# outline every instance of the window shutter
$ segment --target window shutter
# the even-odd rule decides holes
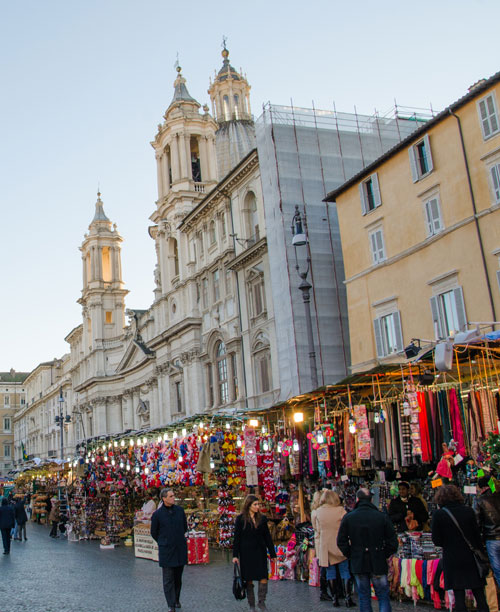
[[[437,297],[433,295],[430,299],[431,308],[433,324],[435,331],[437,334],[436,340],[443,337],[442,328],[439,312],[439,306]]]
[[[372,259],[373,263],[377,263],[378,259],[377,253],[377,249],[376,234],[371,232],[370,237],[370,243],[372,255]]]
[[[378,261],[384,260],[385,258],[385,250],[382,230],[378,230],[376,233],[377,244],[378,248]]]
[[[500,164],[496,164],[491,168],[491,172],[493,184],[495,201],[500,203]]]
[[[365,186],[363,181],[359,185],[360,198],[361,202],[362,213],[364,216],[368,212],[368,208],[367,197],[365,191]]]
[[[493,94],[491,94],[487,97],[488,115],[489,113],[490,125],[491,130],[494,134],[498,129],[498,122],[495,105],[494,101]]]
[[[419,178],[419,176],[416,163],[415,154],[415,149],[412,145],[412,147],[410,147],[408,151],[410,160],[410,164],[413,182],[417,182]]]
[[[381,329],[380,318],[376,318],[374,321],[374,329],[376,349],[377,357],[383,357],[384,355],[383,344],[382,340]]]
[[[480,116],[483,132],[485,138],[489,136],[491,132],[489,125],[488,116],[486,108],[485,100],[480,100],[479,105]]]
[[[381,198],[378,177],[377,173],[373,173],[375,174],[371,175],[373,194],[375,207],[377,207],[381,205]]]
[[[499,287],[499,291],[500,289],[500,271],[499,269],[496,273],[497,275],[497,279]]]
[[[458,287],[453,290],[454,294],[457,313],[458,318],[459,330],[464,330],[467,325],[467,320],[466,316],[463,295],[462,287]]]
[[[431,172],[433,169],[433,163],[430,144],[430,140],[428,135],[426,134],[424,137],[425,153],[427,158],[428,172]]]
[[[403,337],[402,333],[401,320],[400,311],[393,312],[393,318],[394,326],[396,337],[396,347],[398,352],[403,350],[404,346],[403,345]]]

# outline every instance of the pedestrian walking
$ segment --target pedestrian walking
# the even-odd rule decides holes
[[[417,530],[421,531],[423,527],[428,520],[429,516],[422,500],[415,496],[410,495],[410,486],[408,482],[404,481],[400,481],[398,485],[399,495],[391,500],[388,509],[388,513],[395,526],[398,533],[410,530],[410,531]]]
[[[0,528],[2,535],[2,539],[4,550],[3,554],[10,554],[11,531],[15,524],[15,514],[14,507],[8,502],[7,498],[4,497],[1,502],[0,511]]]
[[[332,597],[328,592],[328,582],[326,576],[326,567],[320,567],[320,601],[332,601]],[[311,504],[311,521],[314,528],[315,523],[316,510],[320,507],[321,501],[322,491],[316,491],[313,496]],[[315,531],[315,555],[319,564],[319,534]]]
[[[58,531],[58,526],[60,518],[60,514],[59,499],[54,495],[51,499],[51,508],[49,514],[48,519],[52,526],[50,533],[50,537],[55,538],[59,538]]]
[[[455,598],[455,612],[466,612],[465,589],[471,589],[477,604],[477,612],[484,612],[489,610],[485,595],[485,579],[480,577],[473,554],[465,538],[477,549],[483,549],[480,533],[473,509],[465,505],[460,490],[454,485],[443,485],[437,490],[434,500],[440,508],[433,513],[431,525],[433,543],[443,548],[443,564],[444,586],[445,590],[453,590]],[[460,530],[456,525],[452,517],[457,521]]]
[[[490,476],[486,475],[478,479],[478,486],[479,492],[474,504],[474,510],[481,534],[482,539],[485,544],[487,551],[497,584],[500,588],[500,492],[496,491],[493,493],[489,486]]]
[[[246,582],[248,603],[252,612],[256,610],[256,604],[254,586],[254,581],[258,581],[258,610],[267,610],[266,601],[268,586],[268,574],[267,551],[271,558],[276,558],[275,548],[270,534],[266,518],[260,512],[260,503],[257,496],[250,494],[245,497],[242,508],[242,512],[236,517],[233,545],[233,563],[239,563],[242,579]]]
[[[337,544],[340,550],[349,560],[358,590],[360,612],[372,612],[370,583],[372,583],[379,603],[379,612],[391,612],[391,607],[389,595],[388,570],[387,559],[398,550],[398,542],[396,532],[389,516],[379,511],[371,502],[373,493],[368,488],[360,488],[356,495],[357,502],[354,510],[343,517],[337,538]]]
[[[16,528],[15,540],[22,541],[22,537],[24,533],[24,540],[27,541],[26,530],[26,524],[28,517],[25,508],[25,502],[23,498],[21,498],[16,501],[14,508],[15,512]]]
[[[181,608],[180,598],[183,570],[188,561],[187,552],[187,543],[185,534],[188,530],[186,517],[183,508],[175,504],[175,495],[172,489],[162,489],[161,494],[162,503],[152,516],[151,523],[151,535],[158,545],[159,549],[159,564],[162,569],[163,577],[163,587],[166,600],[169,607],[169,612],[175,612],[175,608]]]
[[[337,544],[337,538],[341,522],[346,513],[345,509],[342,507],[340,499],[337,493],[331,490],[325,490],[321,496],[321,504],[315,514],[313,526],[318,534],[319,562],[321,568],[326,568],[326,575],[332,596],[333,606],[339,607],[339,598],[345,598],[346,608],[355,606],[352,596],[353,585],[346,556],[342,554]]]

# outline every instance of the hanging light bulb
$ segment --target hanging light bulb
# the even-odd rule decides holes
[[[356,432],[356,424],[353,418],[351,417],[349,420],[349,431],[351,434],[355,434]]]
[[[115,463],[115,459],[112,459],[111,464],[113,466],[115,466],[116,462]]]
[[[144,437],[143,439],[143,443],[144,445],[147,444],[147,437]]]
[[[132,439],[130,439],[129,444],[130,446],[134,446],[134,440]]]
[[[147,474],[149,473],[149,468],[147,467],[144,468],[144,473]]]
[[[256,419],[250,419],[249,421],[249,425],[252,427],[258,427],[259,423],[260,422]]]
[[[159,443],[163,442],[162,441],[162,436],[160,436],[162,435],[158,436],[157,441]]]
[[[89,463],[89,459],[88,456],[85,460],[85,463],[88,464]]]
[[[213,469],[214,469],[215,465],[216,464],[212,461],[210,461],[210,468]]]
[[[124,465],[123,461],[121,461],[120,464],[120,468],[123,469]]]
[[[293,416],[294,422],[297,423],[303,422],[304,418],[304,414],[301,412],[297,412],[293,414]]]
[[[377,410],[374,415],[374,421],[377,425],[380,421],[380,414]]]
[[[137,445],[140,446],[141,444],[141,439],[139,438],[137,438]]]
[[[125,446],[125,441],[122,439],[120,443],[120,446],[123,447]]]
[[[184,458],[182,455],[179,455],[178,462],[181,463],[183,462]]]
[[[293,450],[295,451],[299,451],[299,444],[297,439],[296,438],[293,442]]]
[[[92,457],[91,460],[93,464],[95,461],[95,457]]]
[[[231,426],[229,422],[226,422],[225,426],[227,430],[228,429],[229,430]]]
[[[108,448],[111,448],[112,447],[112,443],[110,441],[108,444]]]
[[[238,438],[237,443],[236,442],[237,447],[241,447],[242,446],[242,442],[240,438]]]
[[[199,427],[201,429],[205,428],[204,427],[204,423],[202,422],[200,422]]]
[[[321,444],[324,442],[324,436],[322,432],[323,431],[319,431],[316,438],[318,443]]]
[[[262,434],[263,434],[267,433],[267,429],[265,425],[263,425],[261,429]]]
[[[263,449],[266,453],[269,449],[269,445],[267,441],[264,441],[263,445]]]
[[[106,446],[107,445],[103,444],[102,449],[104,452],[106,450]]]
[[[168,440],[168,434],[166,431],[163,436],[163,440],[166,441]]]
[[[174,431],[173,434],[173,439],[176,439],[178,436],[177,431]]]
[[[137,465],[135,468],[135,472],[138,473],[140,472],[140,469]]]
[[[114,441],[113,446],[116,448],[118,446],[118,442],[116,441]]]
[[[126,471],[130,471],[130,466],[128,463],[126,466]]]
[[[187,430],[188,429],[184,428],[182,430],[182,435],[184,438],[187,434]]]
[[[78,463],[78,462],[76,459],[73,463],[73,467],[76,467]]]

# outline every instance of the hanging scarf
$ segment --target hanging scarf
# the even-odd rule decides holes
[[[453,433],[453,438],[456,443],[458,453],[463,457],[465,457],[467,453],[466,451],[464,433],[460,416],[458,401],[456,390],[453,388],[449,390],[448,402],[450,418],[451,420],[451,426]]]

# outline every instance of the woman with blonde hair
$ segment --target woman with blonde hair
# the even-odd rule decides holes
[[[325,490],[320,499],[320,506],[316,511],[313,526],[319,537],[317,545],[320,567],[325,568],[326,576],[331,592],[334,608],[339,606],[339,596],[345,597],[345,607],[351,607],[355,605],[352,598],[352,582],[347,559],[341,552],[337,545],[337,537],[341,522],[346,512],[337,493],[331,490]]]
[[[320,567],[320,601],[332,601],[332,597],[328,594],[328,584],[326,576],[326,567]],[[311,522],[314,528],[316,513],[317,509],[321,506],[321,498],[323,491],[316,491],[313,496],[311,503]],[[319,533],[315,531],[315,555],[318,560],[319,558]]]

